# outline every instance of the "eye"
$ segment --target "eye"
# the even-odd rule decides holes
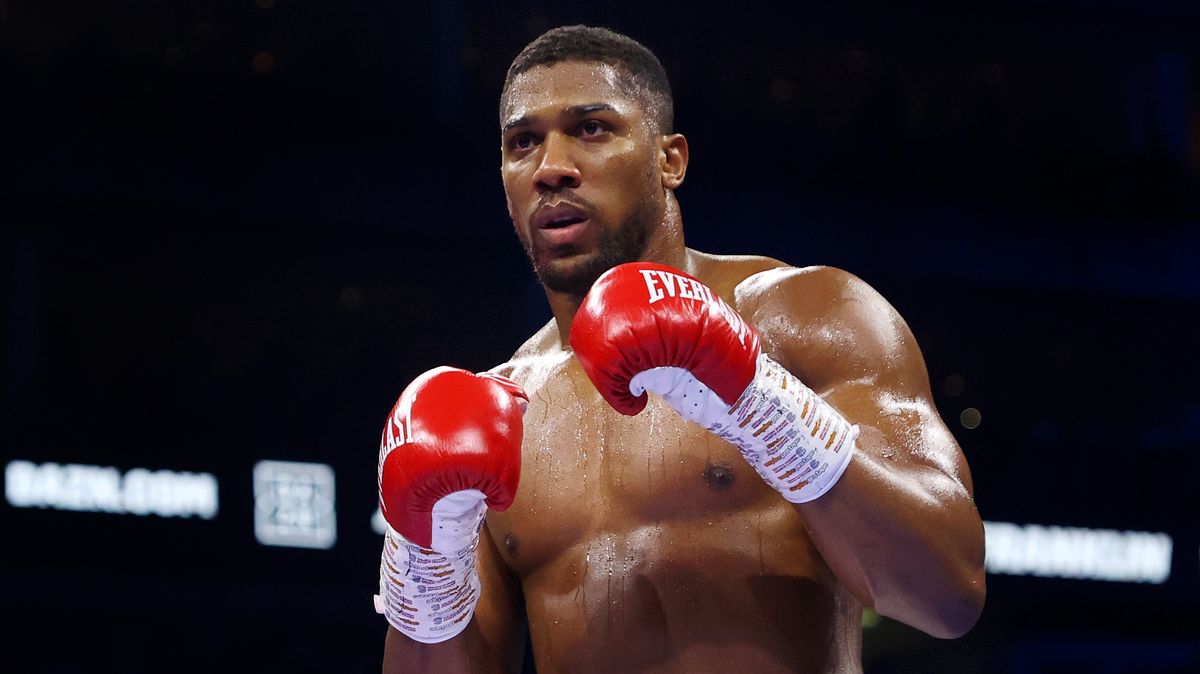
[[[519,150],[524,150],[533,147],[535,141],[531,134],[527,133],[522,133],[515,136],[510,140],[509,145],[512,149]]]
[[[590,136],[597,135],[606,129],[601,122],[594,120],[587,120],[580,125],[580,129],[584,136]]]

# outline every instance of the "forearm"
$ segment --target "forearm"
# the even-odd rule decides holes
[[[959,481],[934,468],[923,465],[898,465],[873,447],[875,436],[864,428],[864,437],[847,471],[830,491],[812,502],[796,506],[820,551],[838,578],[859,600],[883,614],[941,638],[955,638],[969,630],[979,616],[985,596],[983,526],[967,491]]]

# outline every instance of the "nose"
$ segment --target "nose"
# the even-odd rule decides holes
[[[574,188],[580,186],[581,174],[572,156],[572,144],[570,138],[558,132],[552,132],[545,137],[541,146],[542,153],[541,160],[533,175],[535,186],[539,192],[556,191],[566,188]]]

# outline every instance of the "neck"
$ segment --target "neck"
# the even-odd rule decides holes
[[[670,266],[692,273],[694,252],[686,248],[684,242],[681,213],[673,192],[668,192],[662,221],[650,238],[645,250],[637,261],[658,263]],[[583,296],[557,292],[544,287],[559,334],[561,347],[567,348],[573,318],[583,300]]]

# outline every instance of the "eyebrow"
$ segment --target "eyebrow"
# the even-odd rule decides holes
[[[559,112],[560,116],[575,117],[585,116],[597,112],[608,111],[617,112],[613,106],[605,103],[589,103],[579,105],[566,107]],[[534,122],[533,117],[526,115],[510,121],[505,124],[502,129],[502,134],[506,133],[512,129],[529,126]]]

